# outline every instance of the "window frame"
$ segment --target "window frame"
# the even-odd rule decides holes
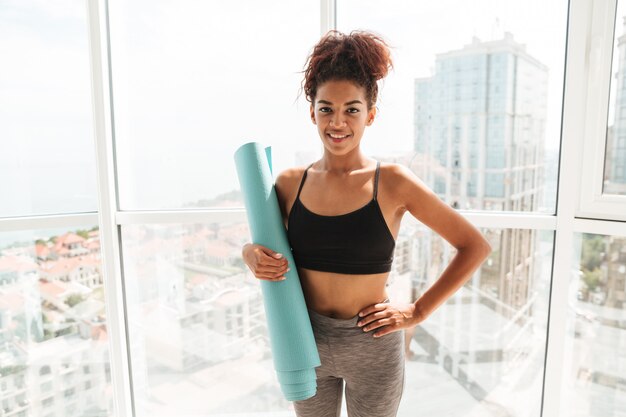
[[[612,61],[619,56],[613,56],[614,51],[617,14],[617,0],[609,0],[600,2],[593,2],[590,12],[589,31],[584,47],[588,54],[589,59],[585,66],[586,70],[583,79],[586,86],[585,94],[584,131],[583,149],[580,155],[580,193],[576,215],[577,218],[593,218],[626,221],[626,195],[603,194],[604,173],[608,126],[608,118],[610,94],[610,85],[613,75]],[[600,72],[595,68],[609,68]],[[616,108],[615,112],[619,112],[622,108]]]
[[[612,76],[611,62],[613,52],[617,0],[603,2],[583,1],[569,3],[568,9],[561,140],[557,186],[557,207],[554,215],[517,212],[457,211],[478,227],[493,228],[524,228],[555,231],[543,396],[542,415],[559,416],[563,361],[567,298],[574,234],[579,232],[626,236],[626,196],[601,195],[602,189],[610,80]],[[92,103],[98,184],[98,212],[86,213],[0,218],[0,232],[17,230],[74,227],[78,224],[99,224],[101,233],[102,271],[105,281],[105,299],[111,358],[111,375],[113,386],[114,415],[136,416],[133,399],[129,333],[125,300],[121,230],[123,226],[156,223],[207,223],[225,221],[246,221],[245,208],[154,211],[120,211],[119,194],[115,157],[115,137],[108,16],[108,0],[86,0],[92,87]],[[336,27],[337,0],[320,0],[320,34]],[[594,68],[609,68],[609,71],[593,71]]]

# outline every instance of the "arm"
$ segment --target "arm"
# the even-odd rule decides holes
[[[491,252],[491,247],[480,231],[455,210],[443,201],[431,190],[411,171],[406,167],[395,164],[394,169],[397,197],[406,210],[410,212],[414,217],[440,235],[453,246],[457,249],[457,253],[438,279],[414,304],[416,313],[414,319],[415,324],[421,322],[432,313],[470,279],[474,271],[481,265]]]

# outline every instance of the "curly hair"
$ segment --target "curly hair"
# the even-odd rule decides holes
[[[306,100],[313,103],[319,86],[328,80],[347,80],[365,88],[368,108],[373,107],[377,101],[378,91],[377,81],[385,77],[390,69],[393,68],[389,46],[379,35],[366,31],[356,30],[347,35],[335,30],[331,30],[325,34],[314,47],[305,64],[304,77],[301,90],[304,90]]]

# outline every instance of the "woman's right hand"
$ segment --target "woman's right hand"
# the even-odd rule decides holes
[[[287,260],[285,256],[276,252],[271,249],[261,245],[252,243],[246,243],[242,249],[242,256],[244,262],[258,279],[272,281],[280,281],[286,279],[285,273],[290,270]]]

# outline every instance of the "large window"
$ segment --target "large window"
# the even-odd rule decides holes
[[[494,249],[491,255],[473,277],[460,290],[425,321],[407,334],[406,391],[400,406],[399,416],[411,416],[429,413],[448,416],[486,416],[497,415],[494,410],[506,408],[515,415],[540,416],[540,410],[549,298],[550,275],[553,241],[553,232],[519,229],[481,229]],[[456,252],[445,241],[417,222],[408,221],[398,242],[397,265],[390,277],[390,295],[404,301],[414,300],[434,282]],[[506,266],[514,262],[519,266],[510,272]],[[515,242],[520,247],[509,247],[507,242]],[[514,254],[521,254],[522,259],[513,260]],[[442,398],[447,398],[444,407]]]
[[[365,155],[404,165],[481,230],[494,251],[462,288],[420,325],[405,333],[406,385],[398,416],[588,416],[617,417],[626,408],[624,351],[626,271],[626,221],[625,158],[620,122],[623,118],[625,1],[431,2],[363,0],[183,2],[102,0],[66,1],[51,6],[41,2],[0,2],[0,351],[0,415],[164,417],[236,415],[294,417],[293,405],[282,396],[273,366],[260,284],[241,260],[241,247],[251,240],[232,154],[244,142],[257,141],[272,147],[273,173],[319,159],[324,151],[300,89],[305,61],[320,35],[331,29],[376,31],[391,43],[395,67],[380,85],[377,119],[361,141]],[[391,300],[413,302],[434,283],[456,253],[452,246],[407,213],[402,223],[387,288]]]
[[[111,386],[109,343],[105,306],[104,281],[101,264],[99,231],[96,225],[65,230],[24,230],[18,233],[0,233],[0,298],[0,397],[3,401],[0,411],[7,415],[69,415],[110,416],[113,409]],[[66,414],[66,407],[75,410],[70,414]]]
[[[63,5],[30,1],[0,3],[0,54],[2,58],[2,69],[0,73],[0,217],[7,217],[61,213],[93,211],[97,208],[97,197],[89,67],[89,49],[85,3],[66,1]]]
[[[306,161],[317,144],[308,117],[308,103],[298,93],[300,78],[307,55],[319,35],[319,4],[311,2],[276,1],[272,2],[234,1],[220,2],[218,7],[213,2],[125,1],[111,0],[110,6],[113,94],[114,99],[117,164],[119,171],[120,205],[123,210],[239,206],[244,204],[235,191],[239,188],[232,156],[239,145],[248,141],[260,141],[274,146],[276,169],[299,163],[298,154]]]
[[[222,2],[219,7],[209,2],[139,2],[110,1],[113,98],[120,206],[124,211],[141,210],[208,208],[215,210],[243,206],[232,154],[243,142],[260,141],[273,146],[274,171],[310,160],[317,146],[308,114],[308,103],[298,95],[304,62],[319,34],[319,3],[282,1],[268,3],[244,1]],[[129,224],[121,227],[121,236],[129,330],[129,343],[136,416],[169,416],[183,412],[189,415],[219,415],[223,413],[285,413],[292,405],[282,397],[272,366],[260,287],[241,259],[241,247],[250,239],[244,217],[234,224],[210,218],[206,223],[168,224]]]
[[[220,415],[224,413],[276,413],[292,409],[291,403],[285,401],[274,375],[262,296],[258,282],[241,260],[241,247],[249,238],[247,223],[214,223],[208,224],[127,226],[123,234],[128,301],[133,377],[139,414],[170,415],[182,410],[194,415]],[[495,251],[471,280],[425,322],[406,334],[407,388],[400,415],[409,416],[435,408],[443,394],[461,398],[445,414],[462,416],[469,407],[486,416],[494,403],[507,408],[510,395],[516,395],[521,400],[517,410],[520,414],[539,415],[545,349],[553,233],[519,229],[483,229]],[[445,241],[414,220],[407,218],[399,235],[387,289],[393,300],[410,302],[427,289],[438,277],[455,253]],[[505,267],[512,262],[519,266],[512,272]],[[508,242],[515,242],[516,247],[508,248]],[[537,404],[531,410],[526,404]]]
[[[337,28],[346,32],[358,29],[374,30],[391,42],[396,68],[384,83],[379,102],[380,116],[364,143],[365,150],[382,157],[394,156],[394,160],[408,166],[445,201],[455,208],[473,210],[555,213],[556,190],[566,38],[567,1],[531,2],[504,1],[495,3],[486,1],[470,2],[445,1],[435,2],[400,1],[391,3],[375,0],[338,0]]]
[[[260,285],[241,260],[241,247],[250,238],[246,223],[213,223],[209,224],[165,224],[129,226],[124,228],[123,236],[128,299],[130,338],[137,415],[170,416],[183,412],[187,415],[223,415],[227,413],[282,413],[291,406],[283,397],[274,374]]]
[[[567,329],[566,349],[562,401],[565,406],[562,415],[596,417],[619,415],[618,410],[626,410],[626,359],[623,354],[626,349],[626,259],[626,237],[583,233],[578,233],[574,242],[574,260],[568,294]]]
[[[91,99],[90,60],[85,2],[70,1],[50,3],[29,1],[0,2],[0,54],[2,61],[0,73],[0,416],[111,416],[114,411],[104,277],[101,265],[100,236],[97,216],[93,214],[98,206]]]
[[[360,29],[374,30],[384,36],[394,48],[395,68],[383,86],[378,106],[382,115],[364,143],[371,152],[407,166],[453,208],[468,210],[556,213],[556,189],[565,58],[567,1],[530,4],[509,1],[496,4],[484,2],[393,2],[341,0],[337,2],[337,27],[344,32]],[[401,404],[401,416],[426,413],[455,416],[494,416],[504,407],[519,416],[540,416],[541,408],[544,348],[547,330],[553,230],[505,229],[484,229],[495,251],[481,269],[461,291],[414,332],[411,343],[418,351],[407,363],[407,398]],[[410,268],[416,276],[436,262],[447,262],[448,248],[437,239],[421,241],[422,261]],[[437,267],[429,281],[414,284],[412,297],[414,302],[421,287],[430,285],[440,271]],[[441,410],[441,389],[455,399]]]

